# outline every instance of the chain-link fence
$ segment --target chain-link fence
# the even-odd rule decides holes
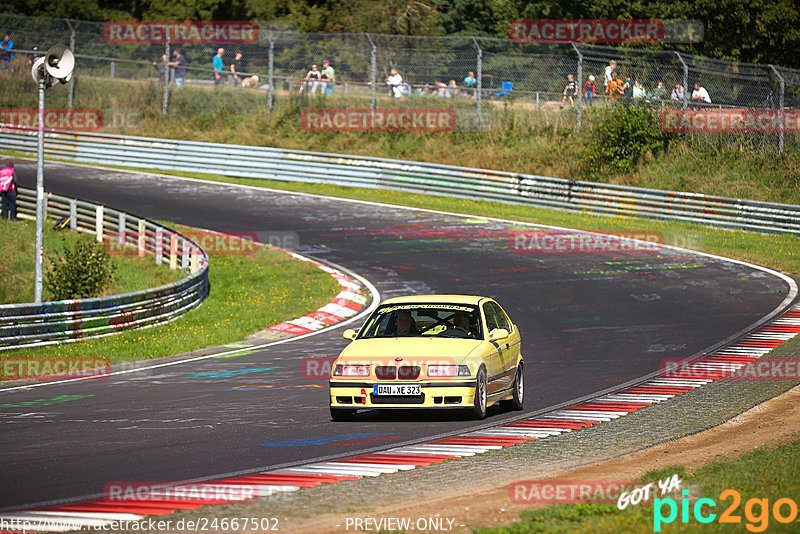
[[[420,37],[368,34],[313,34],[282,30],[260,23],[256,41],[239,44],[111,44],[105,37],[103,23],[6,15],[0,15],[0,31],[13,37],[16,57],[5,66],[19,76],[8,76],[0,86],[3,108],[35,108],[37,91],[29,74],[31,59],[56,43],[66,44],[75,52],[79,67],[67,88],[48,92],[48,107],[101,109],[104,130],[133,134],[142,118],[204,113],[265,114],[284,103],[296,108],[449,108],[455,112],[457,130],[489,129],[509,117],[516,123],[585,126],[598,114],[594,110],[620,102],[650,105],[656,109],[754,110],[785,110],[800,107],[800,69],[716,60],[671,51],[583,44],[522,44],[503,39],[480,37]],[[797,150],[798,128],[781,127],[767,132],[694,134],[693,143],[735,143],[744,147]],[[619,95],[606,93],[606,70],[614,60],[613,78],[620,81]],[[224,48],[222,73],[215,73],[211,62],[219,47]],[[705,88],[711,102],[691,99],[695,82]],[[329,65],[335,72],[333,79],[318,79],[311,65],[322,71]],[[229,69],[239,51],[242,55],[236,74]],[[403,80],[388,79],[393,68]],[[585,85],[594,77],[594,91]]]

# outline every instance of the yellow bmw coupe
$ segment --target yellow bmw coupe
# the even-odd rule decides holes
[[[455,295],[430,295],[393,298],[385,301],[372,313],[359,331],[348,329],[342,335],[351,342],[341,353],[331,368],[330,389],[330,410],[333,421],[351,420],[359,409],[410,408],[456,408],[469,410],[476,419],[485,419],[487,407],[499,402],[509,409],[520,410],[523,406],[523,359],[520,351],[521,339],[519,331],[498,303],[487,297]]]

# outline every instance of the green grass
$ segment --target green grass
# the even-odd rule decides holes
[[[677,472],[682,480],[682,489],[688,489],[690,506],[689,521],[683,524],[681,514],[681,494],[673,495],[677,505],[678,515],[671,523],[663,525],[661,532],[757,532],[765,530],[769,532],[798,532],[798,519],[788,524],[780,524],[772,515],[774,503],[779,499],[788,498],[798,505],[798,481],[800,477],[800,439],[785,445],[759,448],[744,454],[736,460],[716,461],[706,464],[690,475],[680,466],[649,473],[640,479],[643,483],[665,478]],[[654,531],[654,504],[652,498],[648,504],[630,505],[624,510],[619,510],[615,504],[603,504],[585,503],[553,506],[537,510],[524,511],[520,515],[521,521],[499,528],[480,528],[473,531],[479,534],[518,534],[544,532],[638,532],[645,533]],[[715,513],[717,517],[711,524],[700,524],[691,513],[698,498],[711,498],[717,505],[711,510],[707,504],[703,506],[703,514]],[[719,498],[725,490],[736,490],[742,501],[731,511],[733,516],[739,516],[742,523],[722,524],[718,521],[724,511],[735,504],[732,497]],[[768,499],[768,509],[765,514],[756,502],[748,503],[751,499]],[[781,512],[784,517],[790,514],[789,505],[783,504]],[[668,505],[661,505],[661,513],[666,517],[669,512]],[[746,515],[749,506],[750,516]]]
[[[29,302],[34,302],[35,222],[23,220],[15,223],[2,220],[0,226],[0,304]],[[112,261],[116,268],[114,282],[102,295],[118,294],[160,286],[181,279],[184,275],[178,271],[171,271],[167,267],[155,265],[152,256],[112,256]],[[66,247],[73,248],[77,240],[94,240],[93,236],[66,231],[58,232],[50,229],[55,222],[47,221],[44,232],[44,271],[46,275],[49,265],[49,258],[53,257]],[[42,300],[51,300],[52,296],[45,287]]]
[[[241,340],[248,335],[282,321],[300,316],[326,304],[338,293],[340,286],[329,274],[309,263],[295,259],[281,252],[261,247],[255,255],[212,255],[209,276],[211,290],[208,298],[200,308],[191,311],[175,321],[155,328],[127,331],[114,336],[48,347],[22,349],[7,352],[7,356],[95,356],[107,358],[112,363],[156,358]]]

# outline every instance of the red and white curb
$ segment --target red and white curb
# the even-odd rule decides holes
[[[693,362],[692,367],[697,370],[698,364],[707,366],[707,378],[685,378],[679,375],[651,379],[639,385],[624,388],[591,400],[528,419],[522,419],[488,429],[442,438],[419,444],[398,447],[377,453],[361,454],[345,458],[256,474],[208,481],[201,484],[217,487],[232,487],[250,486],[260,496],[391,473],[453,460],[598,425],[687,392],[729,375],[732,371],[755,361],[800,333],[800,305],[795,305],[781,316],[744,337],[735,344]],[[147,516],[163,516],[178,510],[195,509],[212,504],[236,504],[235,500],[145,500],[125,501],[98,499],[0,515],[0,525],[16,520],[27,520],[33,531],[67,531],[66,525],[80,524],[87,527],[100,528],[115,521],[138,521]]]
[[[301,317],[277,324],[268,328],[267,332],[278,334],[287,334],[293,336],[306,334],[340,322],[356,315],[369,301],[369,297],[363,293],[363,285],[359,282],[338,270],[298,254],[288,251],[284,251],[296,259],[312,264],[328,273],[342,286],[342,290],[333,300],[317,310]]]

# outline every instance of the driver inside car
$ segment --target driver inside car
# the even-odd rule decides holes
[[[463,312],[456,312],[453,317],[453,324],[455,328],[461,330],[466,333],[470,335],[470,320],[469,315]]]

